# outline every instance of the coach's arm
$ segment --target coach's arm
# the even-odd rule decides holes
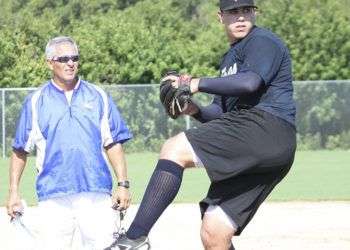
[[[128,180],[127,177],[127,168],[124,153],[122,146],[122,144],[118,143],[106,147],[106,153],[118,182],[124,182]],[[112,197],[113,201],[113,206],[118,205],[119,209],[127,209],[130,205],[131,198],[129,190],[127,187],[121,186],[118,185],[115,192]]]
[[[21,198],[19,192],[19,186],[22,174],[26,164],[27,160],[27,153],[22,151],[13,150],[10,161],[9,174],[10,181],[9,188],[9,193],[7,202],[6,206],[8,215],[12,218],[15,217],[14,212],[19,211],[22,209]]]

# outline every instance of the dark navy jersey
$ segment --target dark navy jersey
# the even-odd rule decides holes
[[[255,107],[270,113],[283,119],[294,125],[295,123],[295,115],[296,111],[293,96],[291,61],[289,51],[282,41],[273,33],[265,29],[255,26],[247,36],[238,42],[233,44],[223,58],[220,67],[220,76],[226,76],[243,72],[251,71],[257,74],[263,79],[263,83],[259,90],[253,93],[238,97],[220,96],[216,96],[214,102],[221,102],[224,111],[230,111],[241,105],[255,106]]]

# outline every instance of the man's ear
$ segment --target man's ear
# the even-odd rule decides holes
[[[253,11],[254,17],[255,20],[260,14],[260,10],[256,8],[254,8],[254,13]]]
[[[258,17],[258,12],[259,11],[255,10],[252,17],[252,23],[255,24],[256,23],[257,15]]]
[[[218,11],[217,16],[218,20],[222,25],[223,23],[223,19],[222,12],[220,11]]]
[[[50,70],[53,70],[53,61],[47,59],[46,61],[47,65]]]

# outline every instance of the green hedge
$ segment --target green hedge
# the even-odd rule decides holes
[[[222,55],[229,46],[222,27],[217,20],[217,1],[190,0],[186,1],[164,0],[70,0],[2,0],[0,20],[0,87],[20,87],[37,86],[50,76],[44,61],[44,48],[49,38],[59,35],[69,35],[76,39],[80,47],[82,59],[80,73],[85,79],[102,84],[128,84],[157,82],[164,71],[170,68],[200,76],[217,74],[218,64]],[[290,49],[293,60],[295,80],[311,80],[350,79],[350,19],[348,14],[350,10],[350,0],[296,0],[292,1],[278,0],[259,0],[260,11],[257,24],[268,27],[282,37]]]

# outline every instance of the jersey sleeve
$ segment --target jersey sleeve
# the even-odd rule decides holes
[[[283,57],[284,52],[282,47],[275,41],[268,37],[262,36],[257,36],[251,38],[243,49],[244,61],[240,71],[250,71],[254,72],[260,76],[263,80],[265,85],[269,85],[271,81],[278,71],[280,67]]]
[[[203,107],[204,106],[199,106],[199,111],[197,114],[193,115],[194,118],[200,122],[203,123],[219,118],[222,114],[223,113],[222,102],[221,96],[217,95],[215,95],[211,104],[208,105]]]
[[[14,140],[12,144],[12,148],[15,150],[24,152],[29,153],[34,147],[34,145],[31,139],[31,133],[33,129],[32,126],[32,110],[31,95],[25,99],[25,100],[22,106],[22,109],[18,120],[17,121],[15,136]]]
[[[108,111],[106,122],[108,122],[108,126],[106,123],[108,129],[107,133],[104,133],[103,140],[103,145],[106,147],[114,143],[123,143],[127,141],[132,138],[132,135],[128,128],[119,111],[117,107],[110,96],[108,96],[108,108],[107,113]]]

